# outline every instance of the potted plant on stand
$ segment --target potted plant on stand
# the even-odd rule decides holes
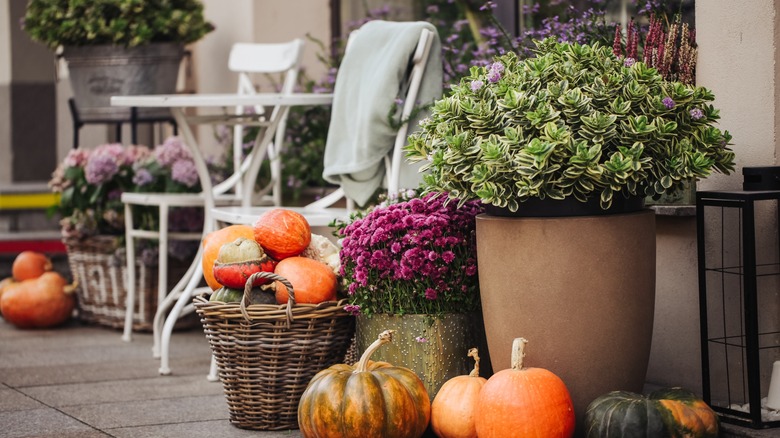
[[[728,147],[731,136],[713,126],[720,115],[710,103],[715,97],[704,88],[665,81],[656,70],[629,58],[617,58],[608,46],[561,43],[548,39],[537,44],[536,56],[522,61],[510,52],[486,67],[476,67],[444,98],[434,104],[430,118],[422,123],[422,130],[410,136],[407,151],[412,160],[427,160],[425,182],[428,191],[444,191],[463,202],[477,198],[485,205],[486,213],[477,217],[477,242],[483,315],[493,370],[509,368],[508,347],[516,336],[530,339],[539,350],[528,366],[544,366],[560,376],[569,387],[580,421],[589,402],[599,395],[614,389],[641,391],[647,367],[652,332],[655,285],[655,220],[653,212],[642,207],[644,197],[671,191],[690,179],[704,178],[713,171],[730,172],[735,157]]]
[[[356,343],[358,354],[363,353],[382,331],[389,329],[397,330],[393,343],[374,354],[373,359],[386,361],[412,369],[423,381],[432,400],[445,380],[469,372],[467,352],[481,341],[482,326],[479,320],[479,288],[476,263],[475,218],[482,206],[476,201],[462,203],[448,202],[447,195],[430,193],[422,197],[403,198],[381,204],[364,214],[360,214],[347,224],[340,224],[338,234],[342,239],[340,254],[341,272],[350,303],[345,309],[356,315]]]
[[[202,4],[197,0],[149,1],[127,0],[106,0],[97,2],[60,0],[29,0],[22,27],[34,39],[61,53],[67,62],[74,98],[80,114],[84,118],[98,118],[106,120],[125,120],[129,118],[129,108],[110,107],[109,99],[113,95],[168,94],[175,92],[180,62],[184,53],[184,45],[198,40],[214,29],[213,25],[204,19]],[[148,111],[144,116],[153,116]]]

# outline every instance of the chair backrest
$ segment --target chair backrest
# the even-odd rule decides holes
[[[296,84],[305,43],[301,38],[284,43],[236,43],[232,46],[228,62],[229,71],[238,72],[238,94],[253,94],[258,92],[250,74],[283,74],[284,78],[279,92],[285,94],[292,93]],[[233,165],[235,170],[233,177],[216,186],[214,192],[220,195],[232,189],[239,198],[243,189],[240,176],[248,169],[251,157],[243,158],[244,150],[243,146],[244,126],[239,124],[234,126],[233,135]],[[271,163],[272,179],[272,186],[263,191],[263,194],[271,190],[275,205],[281,204],[281,169],[278,156],[284,140],[286,121],[286,114],[280,121],[275,133],[274,143],[268,146],[268,157]],[[242,107],[236,107],[236,113],[241,115],[246,109]],[[263,115],[264,108],[257,107],[252,110]]]
[[[400,118],[403,122],[396,133],[393,147],[389,154],[384,157],[385,173],[384,185],[389,195],[396,194],[400,191],[401,168],[403,164],[403,148],[406,143],[410,117],[418,100],[418,95],[423,76],[425,72],[435,37],[434,33],[427,29],[422,29],[414,52],[407,67],[406,82],[402,84],[401,91],[406,94],[398,97],[403,101]],[[329,195],[309,205],[309,207],[320,208],[326,208],[346,197],[348,210],[354,209],[355,203],[344,193],[343,189],[339,188]],[[349,53],[350,46],[360,33],[360,29],[351,32],[346,47],[346,53]]]

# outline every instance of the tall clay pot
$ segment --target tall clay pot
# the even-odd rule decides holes
[[[479,279],[485,329],[493,372],[510,367],[510,354],[513,338],[523,337],[534,343],[535,354],[526,361],[526,367],[544,367],[561,377],[571,393],[580,436],[587,406],[596,397],[612,390],[641,391],[644,385],[650,351],[654,310],[655,284],[655,215],[650,209],[631,213],[573,217],[501,217],[482,214],[476,221]]]

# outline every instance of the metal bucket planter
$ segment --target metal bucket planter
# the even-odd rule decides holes
[[[183,45],[176,43],[157,43],[132,48],[110,45],[82,46],[69,46],[64,48],[63,55],[68,65],[70,80],[80,117],[84,119],[117,120],[128,120],[130,116],[130,109],[110,106],[110,97],[116,95],[168,94],[175,93],[180,63],[184,53]],[[139,116],[152,117],[167,114],[167,109],[153,109],[139,109]]]

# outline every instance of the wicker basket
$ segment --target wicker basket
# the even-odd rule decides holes
[[[78,281],[77,296],[77,304],[79,319],[85,322],[115,328],[123,328],[125,320],[126,298],[126,263],[124,257],[117,256],[118,240],[116,236],[102,235],[80,240],[65,240],[69,264],[74,280]],[[147,266],[136,260],[136,300],[133,315],[133,331],[151,331],[153,320],[157,307],[157,284],[158,272],[156,267]],[[175,282],[178,274],[185,272],[178,266],[169,273],[169,282]]]
[[[217,362],[229,409],[231,423],[240,428],[259,430],[285,430],[298,428],[297,413],[299,399],[313,376],[318,372],[332,365],[343,362],[347,350],[353,338],[355,325],[354,317],[342,309],[346,301],[331,301],[318,304],[295,304],[292,287],[287,280],[273,273],[260,272],[249,277],[247,282],[250,286],[256,278],[262,277],[280,281],[288,288],[289,298],[287,305],[248,304],[246,294],[241,303],[208,302],[206,295],[195,297],[195,306]]]

